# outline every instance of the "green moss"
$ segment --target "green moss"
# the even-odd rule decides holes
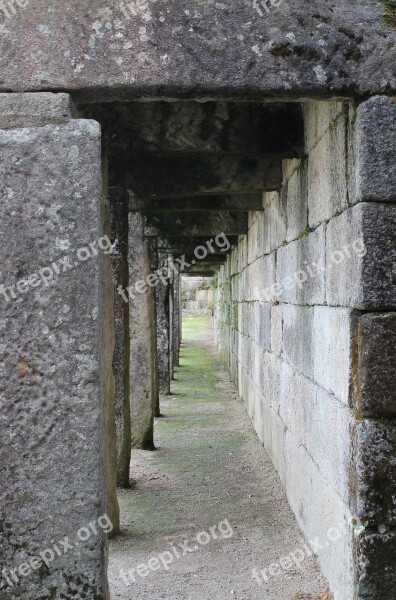
[[[394,1],[392,0],[382,0],[383,5],[384,3],[385,10],[383,18],[383,20],[386,26],[393,29],[396,29],[396,5]]]

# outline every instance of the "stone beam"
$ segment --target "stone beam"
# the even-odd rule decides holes
[[[216,236],[221,233],[228,235],[242,235],[248,232],[248,219],[246,214],[242,213],[225,212],[212,212],[209,220],[206,213],[195,212],[182,214],[176,218],[173,214],[154,214],[146,216],[145,225],[145,236],[150,237],[154,237],[165,234],[177,236]]]
[[[105,2],[98,0],[83,0],[73,3],[73,11],[65,10],[65,0],[51,0],[51,15],[48,15],[49,0],[36,0],[32,12],[25,2],[4,2],[2,16],[7,26],[7,35],[0,36],[0,91],[22,91],[69,90],[78,101],[90,102],[152,98],[231,98],[235,99],[325,97],[358,95],[395,94],[396,33],[390,1],[354,0],[312,0],[307,11],[307,3],[295,0],[269,5],[236,0],[227,3],[184,0],[133,3]],[[44,33],[38,34],[42,25],[48,26]],[[391,13],[386,21],[383,17],[387,10]]]
[[[177,212],[208,211],[206,212],[221,211],[244,212],[263,210],[263,199],[261,193],[225,195],[196,196],[196,197],[181,198],[145,199],[139,199],[132,193],[130,193],[129,209],[140,211],[146,213]]]
[[[187,156],[154,156],[145,154],[140,156],[126,155],[111,158],[109,162],[110,185],[123,185],[138,197],[147,199],[172,198],[212,194],[236,194],[279,190],[282,183],[282,164],[280,160],[265,158],[243,158],[235,156],[211,156],[200,154],[193,157]]]
[[[158,154],[192,154],[199,153],[256,156],[267,155],[280,158],[296,158],[304,156],[304,133],[301,104],[297,103],[285,103],[279,104],[220,102],[209,101],[201,103],[196,101],[170,102],[142,102],[88,105],[84,110],[84,115],[102,123],[105,150],[108,155],[118,155],[122,153],[137,154],[144,152]]]

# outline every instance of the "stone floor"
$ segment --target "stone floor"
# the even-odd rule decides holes
[[[111,543],[109,572],[112,600],[216,600],[231,598],[242,600],[328,600],[327,585],[314,559],[304,549],[305,541],[298,530],[278,479],[267,456],[253,430],[249,419],[219,359],[212,339],[211,324],[209,318],[185,318],[180,366],[177,370],[172,396],[162,400],[162,417],[156,421],[156,452],[134,451],[131,464],[132,488],[119,493],[123,534]]]

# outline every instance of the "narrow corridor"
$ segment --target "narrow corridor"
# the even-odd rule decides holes
[[[295,556],[299,559],[306,542],[301,536],[274,470],[254,432],[244,408],[220,361],[213,341],[210,319],[193,317],[184,320],[180,367],[176,371],[171,397],[162,398],[161,408],[162,418],[156,420],[155,433],[157,451],[153,452],[133,450],[131,467],[132,488],[119,492],[122,534],[111,543],[109,572],[112,600],[138,599],[143,600],[221,600],[226,598],[280,600],[325,600],[327,586],[313,558],[305,556],[299,565],[290,558],[291,553],[300,550]],[[272,563],[279,565],[281,557],[288,557],[292,564],[286,569],[273,567]],[[260,584],[253,576],[253,569],[257,569]],[[260,574],[263,570],[268,582]]]

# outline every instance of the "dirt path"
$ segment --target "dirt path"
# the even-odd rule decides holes
[[[112,542],[109,570],[112,600],[220,600],[232,598],[240,600],[296,600],[327,599],[326,584],[313,558],[302,559],[301,567],[297,564],[306,543],[296,525],[280,484],[267,456],[254,432],[247,414],[218,358],[208,319],[186,319],[180,367],[177,371],[172,396],[162,401],[163,418],[156,420],[156,452],[134,451],[131,465],[134,487],[120,492],[123,535]],[[261,584],[253,577],[252,570],[256,569]],[[271,575],[268,569],[271,563],[277,563]],[[287,570],[281,568],[279,562],[282,557]],[[259,573],[265,569],[266,583]],[[289,555],[298,550],[294,561]]]

